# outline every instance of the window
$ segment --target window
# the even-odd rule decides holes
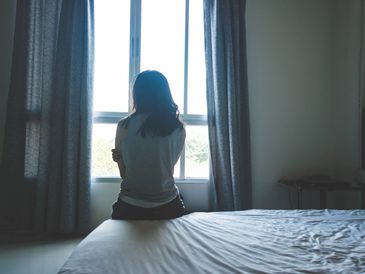
[[[160,70],[168,79],[174,99],[179,107],[182,120],[186,123],[187,136],[184,150],[175,168],[174,177],[181,180],[193,178],[208,178],[209,170],[207,117],[206,112],[204,43],[203,20],[203,0],[133,0],[129,1],[111,0],[107,1],[97,0],[95,4],[95,68],[94,91],[94,115],[92,157],[92,176],[99,180],[120,176],[117,167],[111,159],[111,150],[114,146],[114,141],[117,122],[128,114],[132,109],[130,85],[137,74],[141,71],[148,69]]]

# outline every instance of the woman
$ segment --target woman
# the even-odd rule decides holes
[[[113,160],[117,162],[122,179],[121,188],[118,199],[113,205],[112,219],[168,219],[183,216],[186,207],[181,199],[173,177],[174,167],[182,151],[186,135],[184,125],[180,120],[178,107],[173,100],[168,82],[164,75],[157,71],[143,71],[137,77],[133,86],[134,113],[118,122],[115,143],[115,149],[113,149]]]

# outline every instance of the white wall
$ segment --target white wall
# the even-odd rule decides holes
[[[360,29],[361,7],[360,0],[340,0],[336,2],[336,20],[335,24],[336,28],[335,37],[334,57],[335,63],[334,69],[333,96],[333,132],[335,152],[335,165],[336,175],[347,178],[352,178],[357,175],[357,172],[360,166],[360,151],[359,128],[360,109],[358,105],[360,101],[359,94],[359,82],[360,40],[361,36]]]
[[[360,88],[359,83],[360,40],[361,36],[360,26],[361,22],[361,0],[337,0],[335,13],[336,19],[335,23],[334,56],[335,63],[334,68],[333,95],[333,107],[332,111],[333,115],[332,124],[333,131],[334,171],[336,177],[352,180],[357,180],[359,176],[360,162],[360,123],[359,92]],[[345,197],[338,192],[335,198],[337,203],[333,202],[333,206],[341,201],[341,206],[347,208],[355,207],[359,205],[360,196],[359,193],[349,192]]]
[[[289,208],[289,201],[286,189],[277,184],[278,179],[283,176],[298,175],[306,173],[330,173],[332,164],[330,154],[331,104],[333,41],[333,14],[334,8],[331,1],[321,0],[311,0],[307,1],[295,0],[282,0],[278,1],[262,0],[247,1],[247,32],[248,70],[251,126],[254,208]]]
[[[277,184],[277,180],[283,176],[320,173],[352,178],[357,171],[359,149],[358,144],[357,75],[356,54],[358,54],[358,0],[335,1],[327,0],[247,0],[247,25],[248,71],[250,104],[253,172],[254,208],[290,208],[289,198],[287,190]],[[306,193],[304,197],[304,206],[309,207],[319,206],[316,193]],[[331,207],[340,207],[345,206],[338,195],[328,201]],[[355,203],[348,206],[359,206]]]
[[[12,55],[13,41],[13,37],[15,22],[15,16],[16,0],[1,0],[0,3],[0,165],[2,160],[2,150],[4,134],[4,129],[6,109],[6,105],[10,81],[11,59]]]

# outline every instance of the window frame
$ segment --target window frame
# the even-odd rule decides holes
[[[130,28],[129,45],[130,49],[129,54],[129,89],[130,91],[128,97],[128,112],[102,111],[93,111],[93,124],[117,124],[119,120],[127,116],[131,113],[133,108],[132,101],[131,86],[136,75],[140,72],[141,40],[141,24],[142,20],[141,16],[142,6],[142,0],[130,0]],[[184,56],[184,93],[183,98],[184,102],[184,106],[181,110],[180,117],[187,126],[207,126],[207,115],[195,114],[188,114],[188,95],[189,51],[189,0],[185,0],[185,23]],[[209,178],[186,178],[185,173],[185,145],[180,158],[180,176],[174,178],[179,182],[206,182]],[[120,178],[115,176],[93,176],[92,178],[94,182],[120,182]]]

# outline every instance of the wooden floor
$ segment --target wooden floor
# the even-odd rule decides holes
[[[69,239],[67,240],[59,240],[31,242],[22,243],[6,244],[0,245],[0,274],[56,274],[60,268],[76,246],[82,239]]]

